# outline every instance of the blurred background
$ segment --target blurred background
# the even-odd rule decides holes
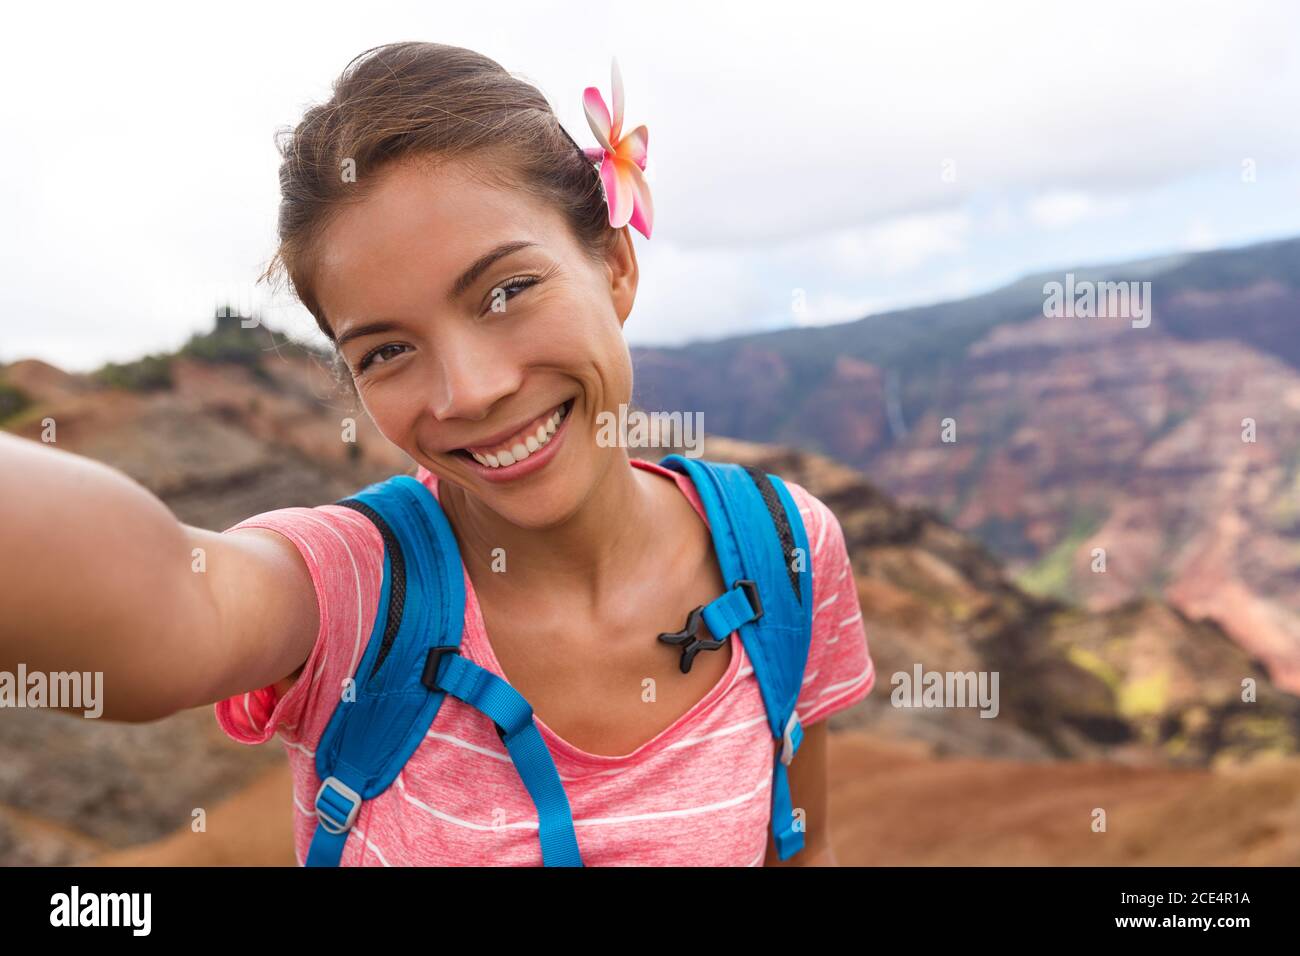
[[[642,282],[629,324],[640,407],[703,413],[706,457],[755,463],[802,484],[836,511],[851,549],[878,682],[866,702],[834,717],[832,815],[841,864],[1300,864],[1300,107],[1300,10],[1285,3],[724,4],[552,4],[469,6],[417,3],[34,7],[10,14],[0,65],[0,427],[39,441],[43,418],[56,419],[58,446],[112,463],[154,490],[184,522],[220,530],[261,510],[328,502],[411,464],[364,422],[357,444],[339,442],[339,419],[360,410],[334,383],[323,341],[306,310],[254,283],[274,249],[278,188],[273,134],[321,99],[352,56],[381,43],[418,38],[474,48],[541,87],[578,143],[595,144],[580,107],[584,86],[609,91],[611,56],[624,74],[627,126],[647,124],[655,238],[635,237]],[[292,863],[291,799],[281,743],[240,748],[203,708],[149,725],[117,725],[31,710],[0,710],[0,862]],[[894,706],[892,676],[924,671],[999,673],[1000,714]],[[1068,282],[1149,282],[1151,321],[1050,316],[1045,286]],[[209,810],[207,833],[189,833],[193,808]]]

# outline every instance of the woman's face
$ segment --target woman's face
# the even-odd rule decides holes
[[[455,483],[514,525],[543,529],[573,515],[622,450],[596,444],[597,415],[631,400],[632,368],[622,329],[635,295],[638,269],[627,230],[609,260],[598,264],[584,253],[558,211],[522,190],[487,184],[460,163],[444,163],[435,168],[403,162],[389,167],[364,201],[344,208],[321,237],[316,296],[352,373],[360,399],[381,433],[442,480]]]

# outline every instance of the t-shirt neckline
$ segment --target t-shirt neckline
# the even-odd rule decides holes
[[[534,719],[553,756],[567,763],[605,769],[640,761],[664,748],[680,733],[681,729],[721,698],[733,684],[740,670],[744,653],[743,644],[737,631],[735,640],[729,641],[731,652],[729,666],[710,690],[668,726],[627,754],[617,755],[596,754],[583,750],[559,735],[535,712]],[[462,654],[505,680],[504,669],[495,655],[475,590],[462,558],[461,562],[466,594],[466,617],[477,626],[467,629],[462,637]],[[647,460],[633,457],[629,463],[672,479],[707,525],[707,517],[689,476]],[[416,477],[437,496],[437,477],[420,465]]]

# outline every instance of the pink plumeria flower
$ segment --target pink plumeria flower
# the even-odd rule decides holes
[[[613,120],[597,87],[586,87],[583,99],[585,112],[590,126],[600,146],[585,148],[584,152],[591,161],[599,163],[612,228],[621,228],[629,223],[649,239],[653,220],[653,209],[648,184],[643,173],[646,164],[648,137],[647,127],[643,124],[623,136],[622,131],[624,97],[622,80],[616,59],[612,59]]]

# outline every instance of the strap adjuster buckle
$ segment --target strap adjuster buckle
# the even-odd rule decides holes
[[[750,579],[739,579],[733,583],[732,588],[740,587],[748,600],[751,607],[755,612],[752,620],[756,621],[762,617],[764,612],[762,603],[759,594],[756,582]]]
[[[329,833],[338,834],[348,831],[354,824],[362,802],[361,795],[334,776],[330,776],[323,781],[318,791],[314,805],[320,825]],[[346,809],[346,817],[341,821],[335,816],[330,816],[331,812],[337,813]]]
[[[458,644],[447,644],[430,648],[420,680],[429,690],[441,692],[445,690],[437,684],[438,669],[441,663],[443,653],[458,654],[460,649]]]
[[[782,748],[780,758],[781,762],[788,766],[792,761],[794,755],[802,741],[802,729],[798,718],[797,711],[792,711],[784,729],[782,739]],[[796,734],[799,739],[795,740]]]

